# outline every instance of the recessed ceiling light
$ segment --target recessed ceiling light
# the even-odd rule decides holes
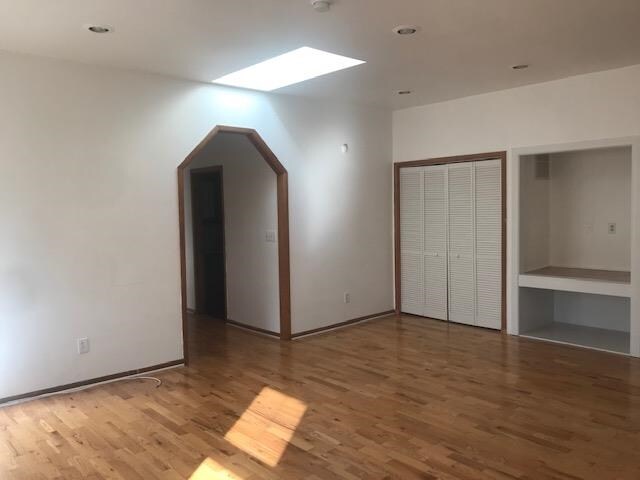
[[[513,71],[514,70],[523,70],[529,68],[529,64],[519,64],[517,65],[512,66]]]
[[[320,13],[324,13],[329,11],[331,7],[331,3],[333,3],[329,0],[311,0],[311,4],[315,11]]]
[[[264,91],[271,91],[330,73],[359,65],[367,62],[307,47],[303,47],[292,51],[214,80],[213,83]]]
[[[401,90],[397,92],[399,96],[400,95],[408,95],[412,93],[412,91],[410,90]]]
[[[93,33],[103,34],[105,33],[109,33],[113,31],[113,27],[112,27],[108,25],[98,25],[88,24],[90,25],[85,25],[84,28]]]
[[[401,25],[394,28],[393,31],[395,33],[403,36],[412,35],[418,32],[421,29],[417,26],[409,25]]]

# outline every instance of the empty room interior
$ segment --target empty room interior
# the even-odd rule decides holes
[[[0,480],[255,480],[259,479],[640,480],[640,1],[633,0],[0,0]]]

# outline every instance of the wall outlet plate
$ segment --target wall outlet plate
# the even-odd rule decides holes
[[[616,232],[617,228],[616,223],[609,223],[608,226],[608,233],[611,234],[616,234]]]
[[[83,338],[78,338],[77,341],[78,354],[84,354],[89,353],[90,349],[90,346],[89,339],[85,337]]]
[[[344,293],[344,302],[345,304],[349,304],[351,300],[350,293]]]

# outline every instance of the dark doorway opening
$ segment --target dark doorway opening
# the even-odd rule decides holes
[[[220,319],[226,319],[226,280],[225,235],[223,183],[223,174],[222,167],[210,167],[201,169],[195,169],[191,171],[191,185],[192,207],[196,312]]]

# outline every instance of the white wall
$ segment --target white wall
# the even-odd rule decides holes
[[[0,398],[182,358],[177,185],[176,167],[217,123],[257,129],[289,172],[290,198],[293,332],[300,332],[392,308],[391,167],[391,118],[386,110],[328,102],[248,92],[154,76],[6,53],[0,53],[0,79],[0,219]],[[91,353],[81,356],[76,354],[76,339],[83,335],[91,338]],[[352,304],[343,304],[343,292],[350,291]],[[346,156],[339,151],[344,142],[352,147]]]
[[[545,267],[550,265],[550,198],[549,179],[536,178],[536,162],[540,160],[544,161],[548,159],[548,155],[532,155],[523,157],[520,172],[521,190],[520,217],[521,215],[520,230],[521,242],[520,246],[521,258],[520,271],[525,272]]]
[[[550,156],[550,198],[549,202],[550,236],[549,241],[550,265],[559,266],[630,271],[631,241],[631,148],[609,148],[574,152],[558,153]],[[608,234],[608,223],[616,223],[616,234]]]
[[[394,161],[404,161],[451,155],[485,152],[523,146],[540,145],[640,135],[640,65],[630,67],[585,75],[419,107],[396,111],[393,115],[393,127]]]
[[[603,295],[592,295],[572,292],[554,291],[553,295],[554,299],[554,317],[558,322],[626,332],[630,332],[630,299]],[[535,307],[532,311],[536,312]]]
[[[276,174],[246,137],[232,134],[219,134],[196,156],[185,174],[185,206],[187,277],[187,303],[189,308],[195,309],[195,284],[193,261],[193,249],[190,170],[194,168],[200,168],[217,165],[223,167],[223,179],[227,297],[227,317],[234,321],[273,332],[280,332],[278,251],[277,243],[266,242],[266,231],[277,231],[277,193]]]

